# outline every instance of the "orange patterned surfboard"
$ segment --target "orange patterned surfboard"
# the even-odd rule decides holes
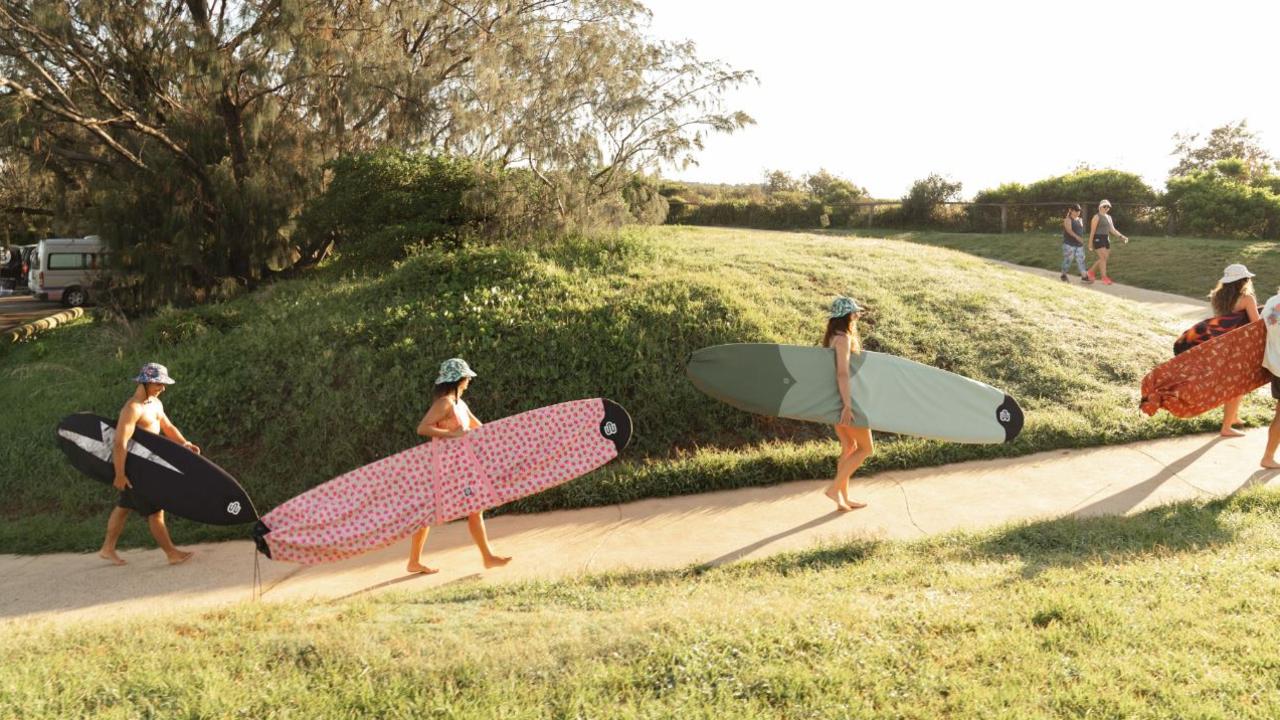
[[[1211,339],[1188,350],[1152,370],[1142,381],[1141,410],[1149,416],[1163,408],[1180,419],[1194,417],[1220,406],[1227,400],[1250,392],[1270,382],[1272,376],[1262,365],[1266,340],[1266,328],[1262,319]]]

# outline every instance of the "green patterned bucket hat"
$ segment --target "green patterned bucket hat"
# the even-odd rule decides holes
[[[441,364],[438,376],[435,381],[435,384],[448,383],[456,382],[465,377],[476,377],[476,373],[470,368],[466,361],[461,358],[452,358],[445,361]]]
[[[854,299],[846,296],[839,296],[833,300],[830,310],[829,317],[834,318],[843,317],[843,316],[862,312],[862,309]]]

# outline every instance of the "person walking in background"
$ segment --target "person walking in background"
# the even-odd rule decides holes
[[[1089,235],[1091,240],[1090,247],[1098,254],[1098,259],[1089,269],[1086,274],[1090,281],[1096,279],[1095,269],[1101,274],[1102,282],[1107,285],[1113,284],[1108,271],[1108,261],[1111,248],[1110,238],[1113,234],[1121,238],[1126,245],[1130,241],[1127,237],[1118,231],[1110,215],[1111,203],[1105,199],[1099,203],[1098,212],[1091,221]]]
[[[1084,224],[1081,218],[1082,209],[1079,204],[1070,205],[1063,220],[1063,232],[1061,278],[1064,282],[1068,281],[1067,273],[1073,261],[1077,265],[1082,282],[1087,284],[1092,282],[1085,267],[1085,253]]]

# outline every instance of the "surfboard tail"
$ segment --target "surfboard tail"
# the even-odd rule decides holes
[[[252,531],[252,537],[257,550],[263,555],[269,559],[271,558],[271,551],[265,537],[271,530],[263,521],[259,520],[255,524]]]
[[[1014,398],[1005,393],[1003,403],[997,408],[996,415],[997,422],[1002,426],[1005,432],[1005,443],[1011,443],[1020,433],[1026,420],[1021,408]]]

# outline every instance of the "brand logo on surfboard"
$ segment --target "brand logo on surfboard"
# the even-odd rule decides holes
[[[237,501],[233,501],[229,503],[226,509],[229,514],[233,515],[238,515],[241,511],[241,504]]]
[[[605,423],[604,428],[604,432],[606,436],[611,437],[616,434],[618,429],[615,423],[611,421]]]
[[[1011,419],[1011,413],[1006,409],[1001,409],[998,415],[999,421],[1002,423],[1008,423]]]

